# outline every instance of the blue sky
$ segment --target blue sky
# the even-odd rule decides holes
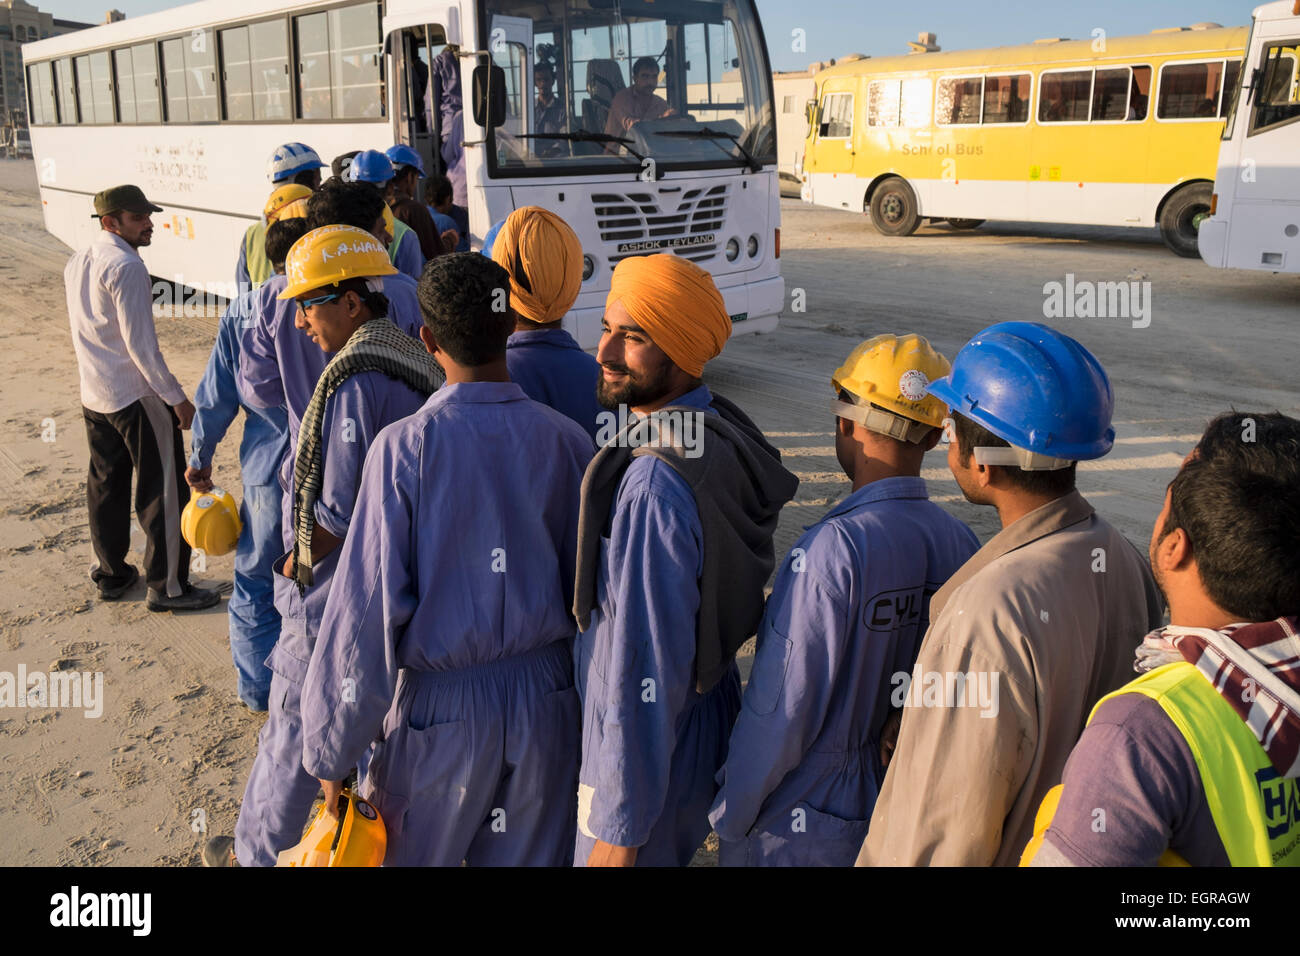
[[[1102,0],[1082,3],[1063,0],[1043,0],[1037,3],[969,2],[946,0],[939,2],[853,2],[849,0],[758,0],[774,70],[804,69],[808,63],[857,52],[878,56],[907,52],[907,43],[923,30],[937,33],[943,49],[965,49],[1025,42],[1048,35],[1088,39],[1096,28],[1105,29],[1110,36],[1145,33],[1153,29],[1213,20],[1226,26],[1248,24],[1254,3],[1235,0]],[[39,7],[61,18],[99,23],[111,5],[133,16],[178,6],[165,0],[63,0],[33,0]],[[806,50],[793,50],[792,30],[804,30]]]

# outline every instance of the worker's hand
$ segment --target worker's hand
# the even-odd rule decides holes
[[[587,867],[630,867],[634,866],[638,850],[636,847],[624,847],[616,846],[597,840],[587,862]]]
[[[902,710],[893,710],[882,727],[880,738],[880,757],[882,770],[887,768],[896,747],[902,716]]]
[[[201,469],[190,467],[186,468],[185,479],[188,485],[199,492],[210,492],[214,486],[211,480],[211,465]]]
[[[291,551],[284,560],[282,571],[284,577],[288,579],[294,580],[295,555]]]
[[[339,798],[342,790],[342,781],[334,781],[319,779],[324,796],[324,805],[327,813],[336,820],[339,818],[338,809]]]
[[[191,426],[195,413],[195,406],[187,399],[178,404],[171,406],[178,419],[180,430],[189,430]]]

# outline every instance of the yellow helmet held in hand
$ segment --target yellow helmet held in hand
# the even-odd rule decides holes
[[[298,297],[309,291],[336,284],[348,279],[379,277],[397,273],[384,246],[371,233],[347,225],[329,225],[308,232],[293,245],[287,256],[285,266],[287,285],[277,298],[282,300]]]
[[[932,380],[946,377],[952,368],[950,362],[933,348],[924,337],[911,333],[900,335],[886,334],[878,335],[859,344],[832,377],[832,386],[837,392],[841,389],[851,393],[857,404],[834,403],[836,414],[854,419],[873,431],[919,443],[931,428],[941,427],[947,414],[946,406],[939,400],[927,394],[926,388]]]
[[[283,867],[374,867],[382,864],[386,850],[386,829],[374,806],[345,788],[340,795],[338,820],[331,816],[323,805],[299,844],[279,853],[276,865]]]
[[[264,208],[264,215],[269,225],[282,219],[306,216],[306,201],[313,193],[309,187],[299,184],[287,184],[279,187],[272,192]]]
[[[201,550],[207,555],[218,556],[231,552],[235,547],[242,529],[242,525],[237,504],[232,495],[218,488],[213,488],[211,492],[195,492],[182,512],[181,530],[184,540],[193,548]]]

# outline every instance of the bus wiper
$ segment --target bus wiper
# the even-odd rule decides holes
[[[754,173],[761,171],[761,165],[755,158],[741,143],[739,138],[730,132],[705,127],[700,129],[686,130],[675,130],[653,131],[652,135],[656,136],[690,138],[702,138],[711,140],[730,157],[734,158],[727,149],[716,143],[716,139],[725,138],[731,141],[743,156],[750,171]]]
[[[540,133],[524,134],[515,134],[517,138],[537,138],[556,139],[577,142],[618,143],[623,145],[625,149],[639,160],[645,161],[647,157],[631,148],[630,144],[635,141],[629,138],[613,136],[609,134],[584,131],[575,132],[544,134]]]

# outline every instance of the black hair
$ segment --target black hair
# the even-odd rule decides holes
[[[635,61],[632,70],[632,79],[644,69],[649,68],[654,70],[657,78],[660,71],[658,62],[654,57],[648,56],[643,56]]]
[[[348,291],[353,291],[369,309],[374,317],[387,317],[389,310],[389,299],[381,292],[373,292],[368,287],[366,278],[352,278],[340,281],[333,286],[341,295]]]
[[[309,231],[307,222],[302,216],[278,221],[268,227],[265,238],[265,251],[267,259],[277,268],[283,265],[292,246]]]
[[[539,71],[545,70],[554,78],[557,72],[553,64],[543,60],[535,63],[534,70],[534,75]]]
[[[444,254],[427,262],[418,284],[418,297],[425,323],[441,348],[460,366],[481,366],[504,356],[507,341],[515,326],[516,316],[509,303],[509,277],[506,270],[489,258],[473,252]]]
[[[373,184],[362,182],[349,183],[338,179],[329,179],[308,199],[307,218],[309,228],[314,229],[329,225],[339,224],[351,226],[370,232],[382,215],[385,203],[381,192]]]
[[[424,187],[425,202],[436,206],[453,195],[453,187],[449,178],[442,174],[433,174],[426,179]]]
[[[334,178],[341,179],[345,167],[350,161],[353,158],[361,152],[360,150],[352,150],[338,155],[331,162],[331,171]]]
[[[1169,485],[1170,509],[1158,536],[1160,540],[1179,527],[1186,533],[1202,584],[1213,603],[1242,621],[1265,621],[1300,612],[1300,576],[1295,555],[1296,542],[1300,539],[1300,421],[1278,413],[1241,413],[1234,410],[1217,417],[1209,424],[1194,453]]]
[[[1031,471],[1012,466],[1001,466],[1010,485],[1019,490],[1030,494],[1062,496],[1075,489],[1077,462],[1072,462],[1068,467],[1049,471],[1036,470]],[[959,460],[963,466],[968,464],[975,447],[1010,447],[1010,443],[967,417],[953,411],[951,415],[958,447]]]
[[[295,184],[307,186],[309,188],[315,189],[319,183],[319,167],[312,167],[294,174],[289,182]]]

